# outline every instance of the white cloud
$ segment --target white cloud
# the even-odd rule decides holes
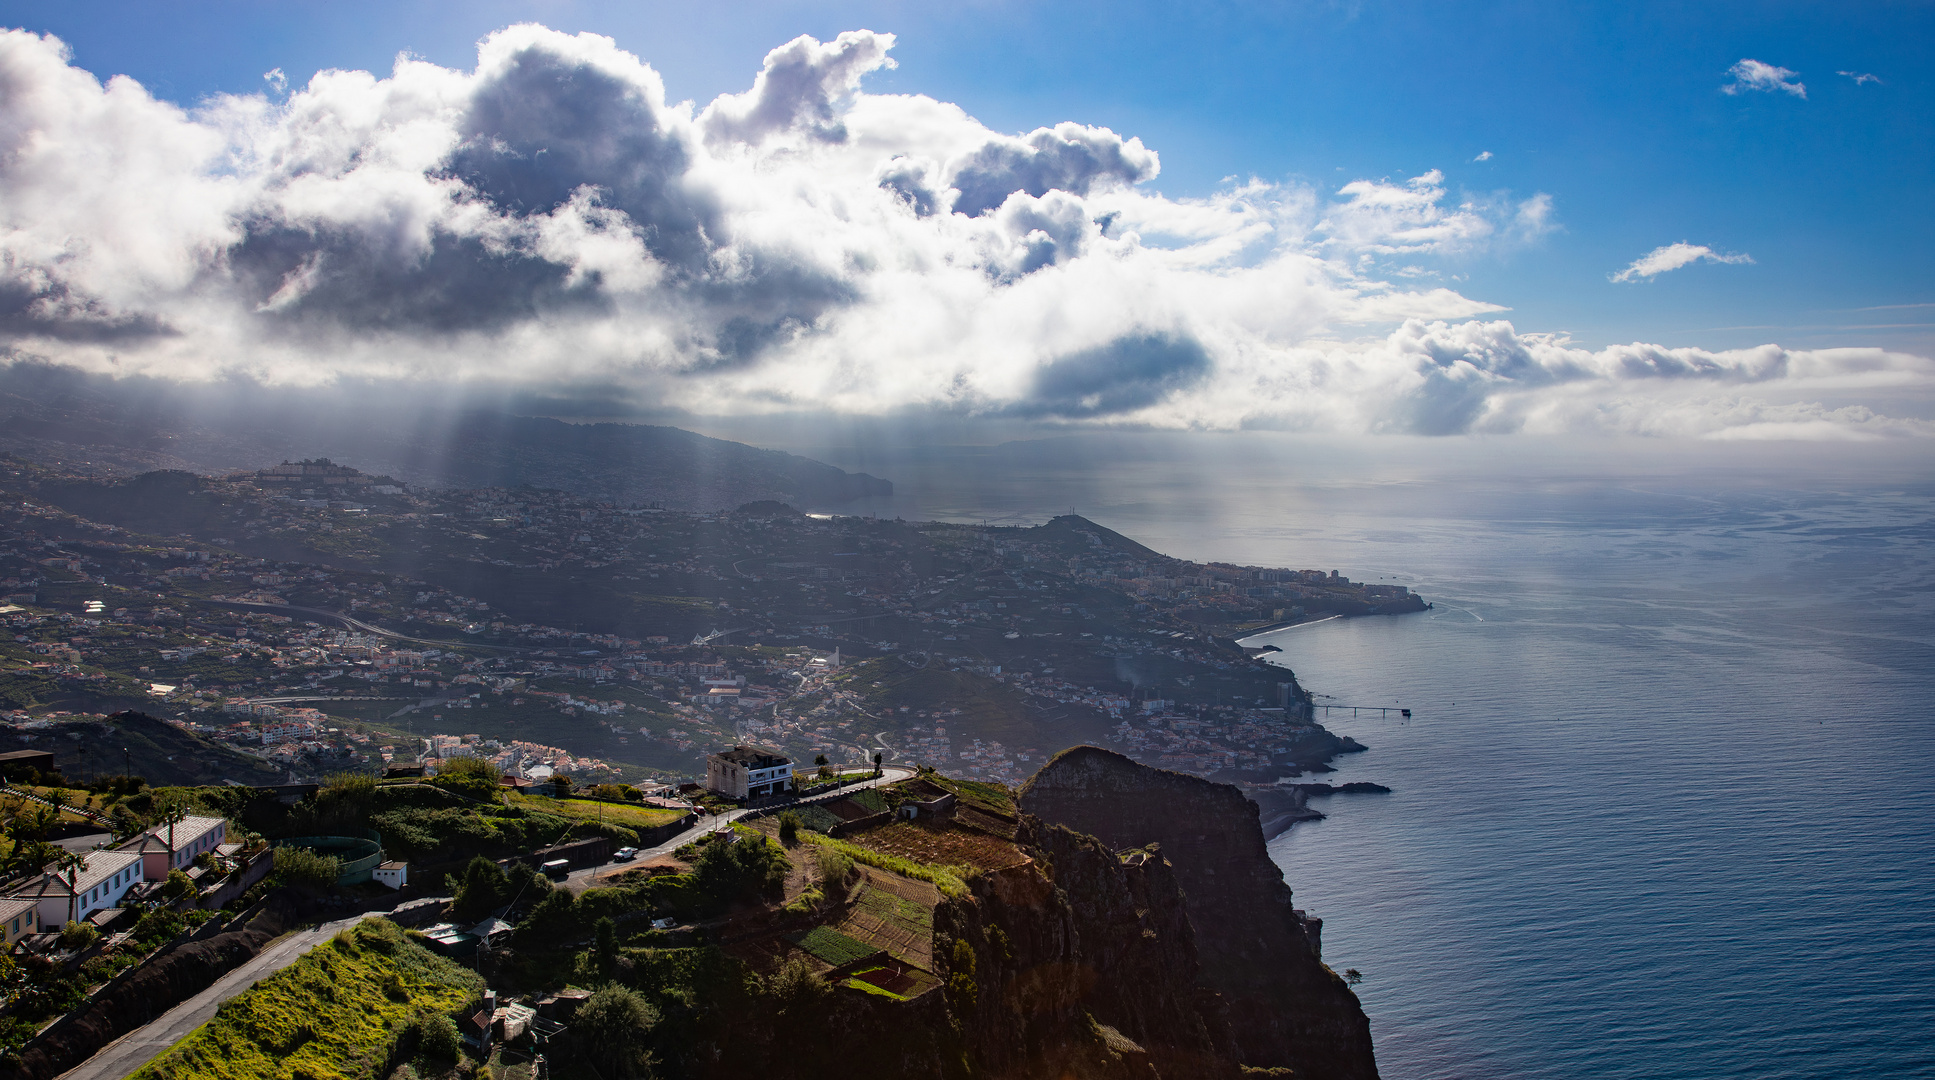
[[[1732,264],[1751,264],[1754,260],[1747,254],[1722,254],[1704,245],[1695,245],[1684,241],[1659,247],[1637,259],[1625,269],[1610,275],[1610,281],[1627,282],[1639,279],[1650,279],[1660,274],[1681,268],[1698,261]]]
[[[1860,73],[1849,70],[1836,71],[1838,74],[1852,79],[1857,86],[1870,82],[1878,84],[1882,82],[1877,76],[1867,73]]]
[[[1518,203],[1504,198],[1466,197],[1455,205],[1447,206],[1443,172],[1435,169],[1398,184],[1382,180],[1356,180],[1337,191],[1346,201],[1331,205],[1312,230],[1329,249],[1353,252],[1360,255],[1467,254],[1486,248],[1502,235],[1519,241],[1535,240],[1552,229],[1552,198],[1542,192]]]
[[[1471,162],[1482,162],[1490,160],[1494,157],[1493,153],[1489,150],[1485,150],[1473,158]]]
[[[1172,198],[1152,189],[1161,160],[1137,139],[1074,121],[1019,134],[991,131],[956,105],[917,95],[867,94],[862,78],[886,64],[892,37],[855,30],[827,44],[801,37],[771,52],[746,91],[697,108],[671,102],[656,71],[606,38],[520,25],[486,38],[470,71],[402,57],[388,75],[327,70],[283,98],[225,96],[184,111],[122,77],[104,84],[71,64],[61,42],[22,32],[0,33],[0,351],[117,373],[314,386],[344,379],[468,385],[714,415],[790,410],[872,415],[937,412],[1094,424],[1437,433],[1593,429],[1704,434],[1729,430],[1919,433],[1912,423],[1835,411],[1864,394],[1926,394],[1935,382],[1928,360],[1875,350],[1702,352],[1642,344],[1591,351],[1496,319],[1502,307],[1443,286],[1463,261],[1536,240],[1557,228],[1550,195],[1452,195],[1437,169],[1406,180],[1356,180],[1330,195],[1300,184],[1234,181],[1206,198]],[[1745,260],[1677,244],[1628,268],[1649,277],[1679,257]]]
[[[1732,95],[1745,91],[1775,92],[1780,91],[1805,99],[1807,95],[1805,85],[1797,81],[1791,81],[1798,73],[1791,70],[1750,59],[1743,59],[1729,68],[1727,73],[1734,80],[1721,87],[1722,92]]]

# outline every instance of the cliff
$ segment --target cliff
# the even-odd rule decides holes
[[[1093,747],[1078,747],[1061,753],[1021,788],[1020,807],[1027,815],[1095,837],[1115,850],[1159,846],[1181,890],[1200,966],[1198,984],[1219,996],[1243,1066],[1290,1068],[1300,1077],[1352,1080],[1377,1077],[1368,1020],[1350,988],[1321,962],[1317,922],[1291,910],[1291,890],[1269,858],[1257,808],[1235,788],[1144,766],[1113,752]]]
[[[1196,950],[1181,891],[1170,865],[1154,852],[1119,856],[1091,837],[1023,817],[1016,840],[1033,861],[972,879],[972,897],[936,912],[936,959],[946,961],[949,1006],[958,1018],[977,1072],[998,1076],[1235,1078],[1239,1073],[1235,1044],[1219,1000],[1200,985]]]

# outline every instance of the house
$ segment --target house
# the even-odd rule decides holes
[[[158,825],[116,846],[114,851],[139,853],[144,863],[144,876],[149,880],[160,881],[166,878],[170,870],[185,868],[204,852],[212,852],[226,840],[226,822],[224,818],[190,815],[171,825]]]
[[[84,920],[97,911],[116,906],[129,889],[145,880],[142,856],[133,852],[114,850],[98,850],[86,854],[72,881],[64,873],[45,873],[11,890],[5,900],[31,900],[36,908],[36,919],[42,927],[59,927],[69,921]]]
[[[756,798],[780,794],[792,790],[793,763],[784,754],[753,747],[737,746],[730,750],[709,755],[707,763],[707,786],[709,790],[736,799]]]
[[[0,899],[0,932],[4,932],[4,943],[9,949],[22,938],[40,932],[41,924],[38,916],[39,902],[33,899]]]
[[[402,890],[408,883],[408,863],[399,861],[386,861],[379,864],[372,874],[374,880],[393,889]]]

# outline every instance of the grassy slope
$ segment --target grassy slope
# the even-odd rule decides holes
[[[648,807],[632,807],[586,799],[555,799],[543,796],[513,794],[508,797],[511,804],[540,813],[584,821],[600,821],[636,829],[651,829],[677,820],[683,815],[679,811]]]
[[[210,1021],[134,1075],[134,1080],[279,1080],[298,1076],[368,1076],[381,1068],[402,1027],[420,1011],[453,1013],[478,996],[483,984],[479,976],[406,940],[402,931],[385,920],[370,920],[318,947],[296,962],[223,1005]],[[384,991],[390,975],[398,976],[406,993],[394,996]]]

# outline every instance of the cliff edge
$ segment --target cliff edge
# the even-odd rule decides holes
[[[1240,1061],[1247,1067],[1292,1069],[1298,1077],[1373,1080],[1377,1077],[1368,1020],[1352,990],[1320,961],[1319,922],[1291,910],[1291,890],[1268,855],[1257,807],[1233,787],[1145,766],[1110,750],[1085,745],[1062,752],[1021,788],[1018,807],[1027,815],[1097,838],[1114,850],[1159,846],[1182,890],[1200,964],[1198,983],[1221,997]]]

